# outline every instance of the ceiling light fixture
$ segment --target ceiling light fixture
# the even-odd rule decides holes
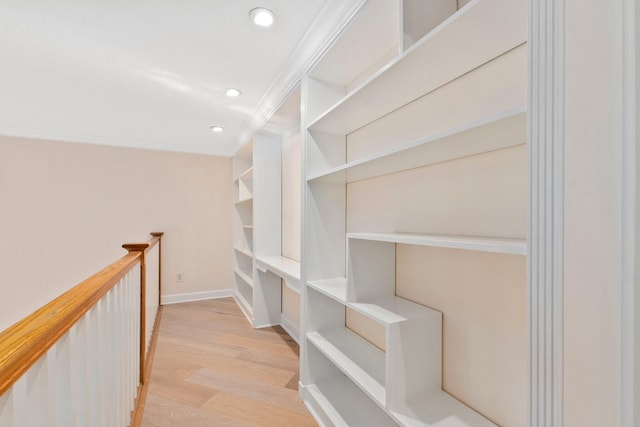
[[[225,93],[227,97],[236,97],[240,95],[241,94],[240,90],[233,88],[228,88]]]
[[[223,131],[224,130],[223,127],[214,125],[212,126],[210,126],[211,131],[215,133],[219,133]]]
[[[261,7],[252,9],[249,13],[249,15],[254,23],[258,26],[263,27],[269,27],[273,24],[275,19],[274,14],[271,10]]]

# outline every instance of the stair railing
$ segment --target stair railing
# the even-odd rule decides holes
[[[87,426],[124,427],[131,425],[144,399],[142,386],[148,376],[146,362],[153,328],[159,318],[161,267],[161,232],[156,232],[148,242],[122,245],[129,253],[7,329],[0,333],[0,427],[44,426]]]

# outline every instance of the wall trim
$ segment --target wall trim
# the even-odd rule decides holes
[[[251,120],[248,127],[238,134],[236,151],[260,128],[261,128],[298,85],[303,75],[311,69],[335,39],[344,29],[350,21],[354,17],[366,0],[331,0],[326,2],[305,34],[293,51],[285,63],[269,88],[256,107],[251,115]]]
[[[165,295],[161,296],[161,304],[165,305],[188,302],[212,299],[216,299],[223,298],[232,297],[232,289],[225,289],[223,290],[210,291],[202,292],[197,292],[177,294]]]
[[[562,427],[563,423],[563,250],[564,220],[563,215],[564,179],[564,0],[529,0],[528,83],[528,181],[529,209],[527,273],[528,295],[529,385],[528,427]]]
[[[283,329],[293,338],[298,345],[300,345],[300,332],[299,327],[282,313],[281,316],[281,320],[280,324]]]

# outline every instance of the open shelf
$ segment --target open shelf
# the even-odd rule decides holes
[[[256,258],[256,267],[263,271],[268,270],[284,279],[287,283],[288,287],[297,293],[300,293],[300,262],[281,256],[266,256]]]
[[[235,269],[234,271],[236,275],[242,279],[249,287],[253,287],[253,282],[252,278],[242,271],[238,269]]]
[[[388,411],[391,416],[399,423],[404,426],[427,427],[437,427],[445,425],[448,427],[496,427],[498,426],[481,415],[443,391],[438,391],[424,396],[418,397],[409,402],[399,405]]]
[[[348,377],[381,406],[385,405],[385,353],[347,328],[336,328],[329,330],[309,333],[306,338],[330,360]]]
[[[330,48],[309,73],[311,92],[316,103],[308,113],[310,118],[316,118],[330,106],[382,66],[397,56],[400,50],[400,40],[398,28],[400,7],[397,1],[381,0],[367,0],[352,19],[350,23],[332,44]]]
[[[312,176],[308,177],[308,182],[325,182],[348,183],[411,169],[432,164],[526,143],[526,106],[520,106],[485,118],[455,127],[371,156],[357,160]]]
[[[248,250],[243,249],[236,247],[235,246],[234,250],[239,253],[249,258],[252,258],[253,256],[252,252]]]
[[[342,375],[312,384],[305,387],[305,391],[312,400],[312,409],[316,404],[332,424],[338,427],[368,426],[385,427],[397,427],[396,423],[391,420],[384,412],[346,377]]]
[[[235,204],[236,206],[245,205],[251,205],[253,202],[253,197],[249,197],[244,199],[236,201]]]
[[[250,167],[246,170],[235,179],[237,180],[252,180],[253,178],[253,167]]]
[[[234,290],[233,296],[236,302],[247,318],[251,323],[253,316],[253,311],[252,306],[246,299],[238,290]]]
[[[373,301],[348,303],[348,307],[355,310],[376,321],[386,326],[397,323],[413,319],[427,317],[440,317],[441,313],[421,305],[397,296],[377,299]]]
[[[242,229],[245,230],[251,231],[253,230],[253,226],[251,225],[246,225],[242,226]]]
[[[397,58],[368,79],[307,126],[310,130],[342,135],[346,135],[398,108],[450,82],[453,76],[460,76],[510,50],[526,42],[527,36],[527,8],[525,2],[508,0],[484,0],[471,2],[446,20]],[[385,102],[370,102],[375,99]]]
[[[526,255],[526,240],[516,239],[482,238],[474,237],[420,234],[408,233],[348,233],[347,238],[354,239],[387,242],[416,245],[468,250],[499,253],[521,255]]]
[[[335,279],[330,279],[311,281],[307,282],[307,286],[333,299],[342,304],[346,304],[347,282],[346,278],[333,278]]]

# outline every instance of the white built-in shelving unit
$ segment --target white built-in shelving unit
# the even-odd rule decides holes
[[[238,152],[233,160],[233,216],[234,238],[234,283],[233,296],[240,307],[249,320],[253,323],[253,217],[253,142],[249,141]]]
[[[482,369],[485,347],[527,344],[524,328],[507,337],[493,333],[486,318],[458,320],[451,305],[468,303],[463,294],[441,298],[441,291],[421,283],[433,255],[473,279],[475,265],[486,267],[503,289],[524,292],[524,262],[526,251],[524,209],[510,195],[527,191],[519,176],[505,180],[505,189],[485,187],[483,197],[468,189],[489,179],[473,173],[485,169],[501,177],[517,169],[526,141],[526,0],[427,0],[367,0],[303,80],[303,199],[302,268],[303,326],[300,396],[322,426],[390,425],[454,427],[524,425],[526,402],[525,377],[514,380],[512,395],[524,397],[512,409],[508,400],[496,402],[505,392],[491,393],[492,383],[472,384],[485,377],[464,378]],[[497,342],[480,343],[478,353],[463,356],[451,353],[476,337],[464,333],[473,329]],[[468,371],[451,373],[444,366],[465,363],[465,357],[476,357]],[[508,311],[525,316],[525,305],[513,299]],[[432,199],[423,200],[418,182],[428,182]],[[495,400],[490,403],[476,392],[483,386]],[[417,194],[416,200],[404,200],[397,194]],[[485,309],[487,318],[501,306]],[[286,276],[286,267],[271,267]],[[471,194],[466,200],[455,199],[459,194]]]
[[[236,195],[234,203],[239,231],[236,241],[236,299],[255,328],[282,325],[295,340],[299,340],[300,296],[300,187],[301,177],[290,172],[300,169],[300,90],[295,89],[264,125],[254,134],[250,143],[240,149],[233,162],[239,165],[236,171]]]

